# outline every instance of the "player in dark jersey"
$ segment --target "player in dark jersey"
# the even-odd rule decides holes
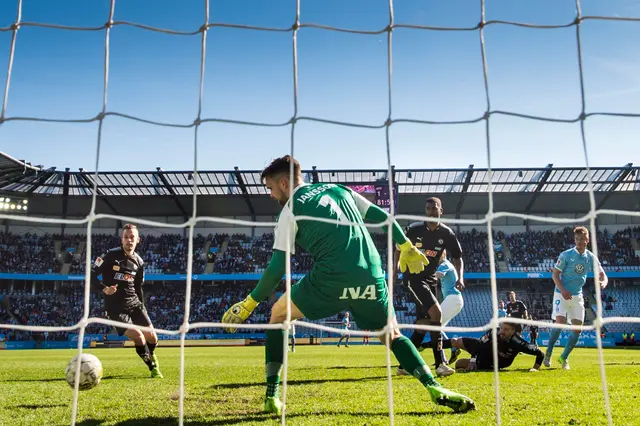
[[[439,292],[439,283],[436,273],[442,255],[445,250],[452,258],[452,262],[457,273],[458,279],[455,286],[459,290],[464,289],[462,250],[454,231],[440,222],[422,221],[413,223],[406,227],[405,234],[416,247],[423,252],[430,262],[421,273],[415,274],[407,273],[403,275],[403,280],[414,300],[416,307],[416,324],[440,326],[442,311],[437,296]],[[430,334],[431,341],[436,343],[433,348],[437,376],[445,376],[455,373],[453,369],[449,367],[442,347],[442,332],[433,330]],[[435,197],[431,197],[426,200],[426,216],[435,219],[439,219],[443,212],[441,200]],[[420,348],[426,334],[424,330],[415,330],[410,338],[416,347]],[[404,369],[400,365],[397,370],[398,374],[405,374]]]
[[[506,308],[507,312],[507,316],[511,317],[524,319],[528,319],[528,311],[526,306],[521,300],[517,300],[515,292],[511,291],[509,294],[509,302]]]
[[[503,369],[509,367],[513,362],[519,353],[523,353],[537,356],[533,368],[529,371],[538,371],[544,359],[544,354],[536,345],[530,344],[523,340],[519,333],[521,329],[520,324],[503,323],[498,332],[498,368]],[[443,347],[448,348],[453,347],[464,350],[471,354],[471,359],[461,359],[457,361],[455,367],[459,370],[469,371],[480,370],[493,370],[492,331],[490,330],[479,339],[463,337],[443,341]],[[430,345],[430,342],[423,345]]]
[[[104,293],[105,297],[104,305],[109,319],[125,323],[149,327],[153,327],[144,305],[144,298],[142,288],[144,281],[144,264],[142,258],[134,251],[140,239],[136,225],[128,224],[123,227],[121,246],[113,249],[95,259],[91,273],[91,282],[93,288]],[[138,354],[149,368],[152,378],[163,378],[155,351],[158,340],[156,332],[116,327],[119,336],[125,335],[134,342]],[[98,277],[102,275],[102,281]]]

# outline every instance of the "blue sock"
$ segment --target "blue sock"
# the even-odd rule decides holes
[[[554,346],[558,339],[562,330],[555,328],[551,331],[549,342],[549,343],[546,350],[546,356],[550,357],[553,351]]]
[[[567,360],[569,355],[576,345],[579,339],[579,334],[574,332],[572,332],[568,339],[567,343],[561,356],[565,361]]]

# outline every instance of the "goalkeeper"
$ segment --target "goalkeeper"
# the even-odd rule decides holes
[[[347,225],[351,223],[364,224],[364,219],[376,223],[382,223],[389,217],[385,212],[345,186],[334,184],[304,184],[299,163],[288,155],[275,160],[262,172],[261,179],[270,191],[270,195],[283,206],[275,229],[273,253],[270,263],[252,293],[244,300],[232,306],[223,316],[222,323],[239,324],[246,320],[259,303],[267,299],[280,282],[285,272],[285,252],[295,253],[295,242],[310,253],[314,260],[313,270],[291,288],[291,321],[305,317],[311,320],[323,319],[347,310],[351,312],[354,320],[360,329],[379,330],[386,327],[390,303],[380,256],[366,227]],[[413,344],[394,327],[389,343],[386,334],[380,337],[382,342],[388,344],[399,362],[424,385],[434,403],[448,407],[457,412],[465,412],[475,408],[474,402],[466,396],[447,390],[438,383]],[[279,398],[280,377],[283,365],[284,329],[268,329],[266,333],[266,378],[267,386],[264,410],[269,413],[281,414],[283,405]],[[428,262],[425,256],[415,248],[405,236],[397,223],[393,220],[392,235],[401,252],[399,262],[401,271],[409,270],[414,273],[421,271]],[[282,324],[286,319],[287,313],[286,292],[272,307],[270,324]],[[296,220],[294,216],[306,216],[334,221],[332,223],[303,219]],[[290,168],[293,161],[294,181],[290,182]],[[236,328],[230,327],[227,331],[233,332]],[[291,188],[294,196],[289,198]]]

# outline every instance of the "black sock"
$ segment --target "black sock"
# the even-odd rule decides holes
[[[426,335],[426,333],[422,330],[414,330],[414,331],[410,338],[411,342],[413,343],[416,348],[419,348],[423,342]]]
[[[158,343],[151,343],[147,342],[146,345],[148,349],[150,356],[153,356],[155,348],[156,348],[157,344]]]
[[[147,345],[142,345],[140,346],[136,345],[135,347],[137,353],[140,357],[145,363],[148,367],[150,371],[151,370],[155,367],[153,360],[151,358]]]
[[[443,363],[446,363],[446,360],[444,358],[443,345],[442,333],[439,331],[431,331],[430,334],[431,341],[433,354],[434,356],[436,369]],[[438,326],[441,324],[438,322],[431,322],[431,325]]]

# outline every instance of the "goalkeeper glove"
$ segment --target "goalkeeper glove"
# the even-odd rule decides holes
[[[404,273],[408,269],[410,273],[415,274],[422,272],[429,263],[427,257],[410,242],[412,241],[408,241],[398,246],[399,250],[400,249],[399,266],[400,271]]]
[[[258,306],[259,302],[256,302],[250,295],[242,301],[235,304],[225,312],[222,318],[222,322],[225,323],[241,324],[250,316],[254,309]],[[233,334],[238,328],[224,328],[224,330]]]

